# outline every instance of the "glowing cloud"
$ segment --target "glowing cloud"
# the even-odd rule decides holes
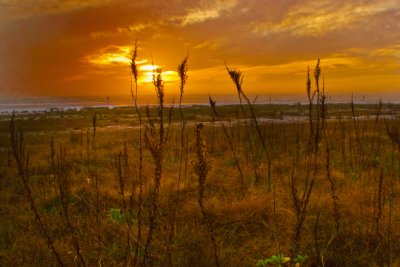
[[[196,94],[207,94],[209,89],[216,93],[231,93],[231,83],[224,67],[224,61],[245,72],[245,85],[248,93],[295,92],[303,90],[306,65],[314,66],[316,58],[320,57],[327,84],[334,91],[390,91],[399,90],[400,81],[400,9],[399,0],[350,0],[346,1],[328,0],[291,0],[287,1],[261,0],[240,1],[236,0],[187,0],[183,1],[133,0],[0,0],[0,92],[4,95],[76,95],[84,92],[89,95],[106,94],[125,94],[129,78],[129,69],[134,41],[138,39],[139,55],[137,62],[140,82],[143,88],[152,89],[153,72],[162,69],[162,79],[169,84],[166,88],[178,88],[179,79],[175,71],[180,59],[190,52],[190,78],[186,92]],[[152,66],[152,57],[159,66]],[[143,94],[151,91],[142,90]]]
[[[84,61],[96,65],[104,66],[111,65],[125,64],[125,65],[131,62],[131,48],[125,46],[121,47],[115,46],[111,46],[97,52],[94,54],[87,56]]]
[[[298,5],[293,7],[280,22],[266,22],[255,25],[254,32],[262,34],[266,36],[273,34],[286,33],[297,36],[321,36],[336,30],[353,27],[356,22],[361,22],[375,15],[391,10],[400,10],[400,6],[398,1],[372,1],[362,4],[349,1],[345,3],[333,1],[311,1],[307,2],[302,2]]]
[[[109,46],[109,47],[99,50],[96,53],[86,56],[83,61],[89,63],[98,67],[106,67],[110,68],[118,66],[128,66],[131,62],[132,48],[128,46]],[[179,78],[176,71],[169,70],[165,71],[162,71],[162,67],[154,64],[147,64],[149,61],[146,59],[142,59],[140,60],[136,60],[139,70],[139,83],[152,83],[154,74],[160,72],[165,83],[166,82],[173,82],[179,80]]]
[[[3,19],[14,19],[34,16],[46,14],[55,14],[64,12],[68,12],[85,8],[106,5],[113,2],[113,0],[84,0],[86,1],[76,0],[61,1],[57,0],[26,0],[22,1],[16,0],[2,0],[0,3],[1,7],[0,9],[0,13],[3,17]]]
[[[161,67],[156,65],[142,65],[144,66],[140,66],[139,69],[139,70],[144,71],[155,71],[161,69]],[[137,62],[136,62],[137,64],[139,63]]]
[[[184,26],[192,24],[199,23],[212,19],[214,19],[220,16],[223,11],[225,11],[229,10],[237,5],[237,2],[232,0],[228,0],[224,1],[216,1],[214,5],[208,6],[192,9],[184,16],[180,18],[182,26]]]

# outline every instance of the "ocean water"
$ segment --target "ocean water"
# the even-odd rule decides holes
[[[79,110],[84,108],[97,107],[102,107],[111,108],[127,106],[133,106],[133,102],[130,96],[88,96],[84,97],[80,96],[72,97],[0,97],[0,114],[11,113],[27,113],[44,112],[54,110]],[[276,94],[272,95],[247,95],[255,104],[304,104],[309,103],[305,94],[289,94],[281,95]],[[353,94],[353,101],[358,104],[373,104],[381,102],[388,103],[400,104],[400,94]],[[187,106],[200,105],[209,105],[209,95],[185,95],[183,101],[183,105]],[[225,105],[238,104],[239,102],[237,95],[213,95],[212,97],[217,103],[217,105]],[[348,94],[328,95],[328,103],[351,103],[352,94]],[[157,98],[153,95],[138,96],[138,106],[157,105]],[[179,96],[174,97],[176,98],[166,96],[165,103],[167,106],[173,103],[177,104]]]

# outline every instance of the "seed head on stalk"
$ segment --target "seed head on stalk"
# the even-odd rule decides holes
[[[137,56],[137,41],[135,41],[134,53],[133,53],[130,65],[132,75],[134,76],[135,82],[137,82],[138,76],[138,70],[136,62]]]
[[[184,92],[184,88],[187,80],[188,78],[188,73],[187,75],[188,69],[188,54],[183,60],[181,64],[179,64],[178,69],[178,73],[180,80],[180,102],[181,102]]]
[[[244,93],[242,92],[243,74],[242,72],[236,69],[229,69],[225,64],[225,66],[227,70],[229,75],[233,81],[239,94],[240,94]]]

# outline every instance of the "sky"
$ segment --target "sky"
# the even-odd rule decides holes
[[[178,94],[179,80],[176,72],[178,64],[189,54],[189,76],[185,90],[185,94],[232,94],[236,92],[224,65],[241,70],[244,76],[243,90],[249,94],[270,94],[305,93],[305,83],[307,67],[313,68],[320,57],[327,92],[332,93],[387,93],[400,91],[400,0],[187,0],[0,0],[0,96],[62,96],[129,95],[130,85],[129,63],[136,39],[138,44],[139,94],[154,94],[151,79],[154,66],[162,68],[166,94]]]

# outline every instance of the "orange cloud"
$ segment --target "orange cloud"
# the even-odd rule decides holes
[[[309,65],[314,66],[316,58],[321,57],[326,82],[337,91],[374,90],[378,92],[399,89],[400,11],[398,0],[294,1],[253,0],[249,1],[227,0],[193,0],[179,1],[143,0],[90,0],[86,1],[70,0],[63,1],[57,0],[0,0],[0,92],[5,95],[19,94],[25,95],[106,94],[125,94],[130,81],[129,68],[134,41],[139,40],[140,83],[145,92],[152,92],[153,60],[163,69],[163,77],[172,93],[178,86],[176,68],[182,58],[189,52],[189,78],[186,92],[194,94],[221,93],[232,93],[231,83],[224,67],[224,61],[244,71],[246,87],[249,93],[294,92],[303,90],[305,68]]]
[[[223,11],[227,11],[233,8],[237,5],[237,0],[219,0],[211,2],[211,4],[202,6],[195,8],[189,10],[188,13],[178,19],[181,23],[182,26],[184,26],[192,24],[199,23],[212,19],[218,18]]]
[[[110,46],[95,53],[87,56],[84,61],[85,61],[94,65],[99,66],[106,66],[124,64],[129,64],[131,61],[130,56],[131,58],[132,51],[131,53],[131,48],[127,46],[120,47],[116,46]]]
[[[300,36],[304,35],[315,36],[325,35],[333,31],[352,27],[357,22],[365,22],[368,18],[385,12],[391,10],[395,10],[400,11],[399,1],[393,0],[387,1],[370,1],[365,3],[361,3],[349,1],[345,2],[319,1],[314,1],[302,2],[293,8],[285,15],[284,19],[277,23],[271,22],[265,22],[255,26],[254,32],[266,35],[284,33],[288,33]]]
[[[18,0],[2,0],[0,3],[1,6],[0,11],[1,16],[3,20],[17,19],[26,17],[37,16],[41,16],[45,14],[53,14],[76,10],[103,5],[113,2],[113,0],[87,0],[83,1],[79,0],[68,0],[64,1],[56,0],[26,0],[22,1]]]

